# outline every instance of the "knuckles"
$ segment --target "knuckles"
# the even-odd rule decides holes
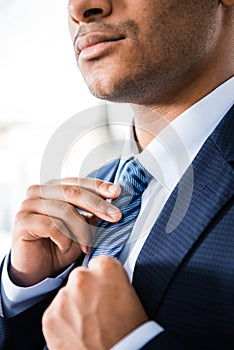
[[[26,210],[23,210],[19,211],[16,215],[15,219],[15,223],[18,224],[25,221],[28,217],[30,215],[28,211]]]
[[[57,295],[56,299],[56,308],[57,312],[59,315],[63,315],[65,313],[67,306],[68,301],[70,297],[70,295],[68,289],[65,287],[61,289]]]
[[[103,190],[105,193],[108,185],[109,187],[109,183],[98,179],[95,179],[95,189],[96,193],[100,193],[101,192],[102,194]]]
[[[64,218],[68,218],[73,214],[71,213],[75,213],[76,212],[75,208],[71,205],[70,204],[61,202],[60,206],[61,206],[60,210],[61,210],[62,215]]]
[[[63,233],[64,229],[64,225],[62,221],[58,219],[52,218],[50,218],[48,225],[48,230],[49,232],[53,232],[58,233],[56,232]]]
[[[56,297],[52,303],[46,310],[43,315],[42,320],[43,330],[45,330],[53,325],[53,323],[57,320],[59,316],[62,317],[66,311],[67,305],[67,303],[69,299],[69,295],[68,291],[66,287],[63,287],[58,293]]]
[[[33,200],[31,198],[27,198],[22,202],[21,207],[21,211],[31,210],[30,209],[32,208]]]
[[[80,267],[79,267],[75,269],[70,273],[68,281],[68,284],[74,286],[74,287],[76,291],[84,289],[85,286],[86,288],[88,281],[89,279],[90,281],[90,273],[88,269]]]
[[[89,264],[90,269],[94,270],[98,270],[99,272],[105,276],[114,275],[117,273],[124,273],[125,275],[125,271],[122,266],[120,262],[116,259],[110,256],[105,255],[101,255],[92,259]]]
[[[100,214],[100,213],[102,214],[106,214],[107,208],[109,204],[104,200],[100,197],[96,196],[93,201],[93,202],[92,206],[94,207],[96,212]]]
[[[78,186],[64,185],[63,186],[63,191],[65,198],[69,199],[76,198],[80,195],[80,188]]]
[[[44,313],[42,319],[42,328],[44,333],[46,333],[50,327],[52,322],[53,322],[53,314],[51,310],[51,308],[48,308]]]
[[[31,198],[36,196],[37,195],[40,188],[40,185],[32,185],[27,189],[26,196],[29,198]]]

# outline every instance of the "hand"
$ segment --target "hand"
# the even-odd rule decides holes
[[[39,282],[48,277],[54,276],[77,259],[83,252],[87,253],[90,250],[88,246],[92,243],[93,227],[90,223],[100,218],[112,222],[118,221],[121,217],[121,212],[111,204],[104,199],[109,198],[117,198],[121,190],[118,186],[98,180],[88,178],[84,179],[70,178],[50,182],[43,186],[36,185],[29,188],[27,192],[27,198],[23,203],[19,212],[16,217],[14,228],[11,258],[11,266],[10,275],[13,282],[21,286],[30,286]],[[77,208],[84,210],[93,215],[85,217],[78,212]]]
[[[110,348],[125,336],[142,324],[147,322],[148,318],[133,288],[123,267],[116,259],[106,256],[98,256],[90,261],[88,268],[78,267],[71,272],[67,285],[61,289],[42,317],[43,331],[49,350],[94,350],[105,350]]]

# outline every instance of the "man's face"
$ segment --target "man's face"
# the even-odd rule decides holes
[[[197,70],[205,68],[200,66],[200,62],[205,61],[211,52],[215,42],[220,22],[219,9],[220,5],[218,0],[89,0],[69,0],[69,15],[70,30],[75,47],[78,65],[91,91],[95,96],[112,101],[149,104],[163,98],[167,91],[173,90],[174,86],[180,84],[195,66]]]

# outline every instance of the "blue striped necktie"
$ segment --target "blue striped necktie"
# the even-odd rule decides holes
[[[121,186],[121,195],[116,199],[112,201],[112,204],[119,208],[122,212],[122,217],[120,221],[115,223],[111,223],[100,219],[96,231],[96,238],[88,260],[99,255],[109,255],[117,258],[130,237],[134,223],[140,211],[142,194],[148,186],[148,182],[152,179],[152,175],[145,169],[137,159],[132,159],[126,164],[117,184]]]
[[[132,229],[141,207],[141,198],[143,193],[148,186],[148,182],[152,179],[152,175],[142,166],[138,160],[134,159],[128,161],[121,175],[117,184],[121,186],[121,195],[116,199],[111,202],[122,211],[122,217],[120,221],[116,223],[111,223],[103,220],[99,220],[96,233],[96,240],[89,257],[89,260],[99,255],[109,255],[117,258],[131,235]],[[43,350],[48,350],[46,345]]]

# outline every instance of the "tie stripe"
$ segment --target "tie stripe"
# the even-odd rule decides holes
[[[118,183],[121,187],[121,195],[116,199],[111,202],[122,211],[122,217],[120,221],[116,223],[111,223],[103,220],[99,220],[96,233],[96,238],[88,260],[101,254],[108,255],[118,258],[119,254],[130,237],[134,223],[140,211],[142,195],[148,185],[148,183],[152,177],[150,173],[142,166],[138,160],[133,159],[128,161],[119,179]]]

